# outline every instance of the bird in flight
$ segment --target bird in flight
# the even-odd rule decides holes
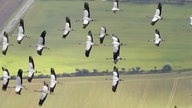
[[[37,53],[38,55],[42,55],[43,48],[44,49],[51,49],[45,46],[45,37],[47,33],[45,29],[41,34],[39,38],[39,41],[37,45],[30,45],[30,47],[36,47]]]
[[[2,68],[3,76],[2,77],[2,81],[3,79],[2,84],[2,90],[5,91],[6,91],[7,87],[8,87],[9,81],[11,78],[10,74],[8,70],[9,69],[7,69],[3,67]]]
[[[23,42],[24,37],[28,37],[29,39],[29,37],[25,35],[25,33],[24,20],[22,19],[20,19],[19,28],[18,26],[19,30],[19,31],[17,35],[17,43],[20,44],[21,44],[22,40]]]
[[[33,56],[29,56],[29,62],[28,75],[27,81],[30,82],[32,81],[34,74],[34,73],[38,72],[35,70],[35,66],[34,61],[32,57]]]
[[[92,33],[89,29],[88,33],[87,38],[86,44],[85,42],[86,45],[85,50],[85,56],[88,57],[89,57],[90,52],[92,48],[92,46],[97,45],[93,43],[93,38]]]
[[[15,93],[21,95],[21,91],[23,87],[23,81],[22,76],[23,70],[21,69],[19,69],[18,72],[16,79]]]
[[[100,38],[99,42],[100,40],[100,44],[104,44],[103,43],[105,36],[106,36],[110,35],[108,34],[105,26],[101,26],[101,29],[99,34],[95,34],[98,35],[99,35],[99,40]]]
[[[118,85],[119,81],[123,81],[123,80],[119,78],[119,74],[118,69],[115,65],[113,69],[113,74],[112,78],[106,78],[106,80],[112,80],[112,91],[115,92],[116,92]]]
[[[41,94],[38,105],[41,106],[42,106],[47,97],[49,93],[49,88],[48,84],[44,81],[42,90],[34,90],[34,92],[40,92]]]
[[[155,13],[151,21],[151,25],[153,26],[159,21],[157,20],[162,20],[164,18],[160,15],[162,15],[162,3],[158,3],[158,5],[156,9]]]
[[[4,32],[2,39],[2,54],[5,55],[7,54],[7,52],[9,44],[9,40],[7,32]]]
[[[51,68],[50,71],[51,75],[50,76],[50,94],[53,94],[54,93],[54,89],[55,89],[57,82],[58,84],[57,79],[54,68]]]
[[[71,22],[69,17],[67,15],[66,17],[65,20],[66,18],[65,26],[63,34],[63,38],[66,38],[69,34],[72,29],[71,26]]]
[[[119,0],[114,0],[112,10],[111,8],[112,12],[114,12],[115,13],[120,10],[119,7]]]
[[[125,58],[121,58],[120,55],[120,48],[122,45],[126,45],[127,44],[120,43],[120,39],[116,36],[113,34],[112,35],[112,40],[113,40],[112,44],[105,44],[105,46],[113,46],[113,56],[112,60],[113,58],[113,63],[115,63],[115,65],[118,61],[119,60],[125,60]],[[112,58],[108,58],[106,59],[110,59]]]
[[[150,43],[150,41],[154,42],[155,46],[159,47],[160,43],[163,41],[165,41],[161,38],[160,31],[157,29],[155,29],[155,33],[154,38],[153,40],[148,40]]]
[[[79,20],[76,20],[76,22],[81,21],[83,21],[83,29],[86,29],[90,22],[93,21],[97,21],[89,17],[92,16],[90,14],[90,10],[88,2],[84,2],[84,9],[83,18]]]

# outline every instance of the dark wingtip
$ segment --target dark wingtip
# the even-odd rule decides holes
[[[32,78],[30,77],[26,80],[30,83],[32,80]]]
[[[41,56],[42,55],[42,51],[37,51],[37,54]]]
[[[85,24],[83,24],[83,29],[86,29],[87,25]]]
[[[2,54],[5,55],[6,55],[6,51],[2,51]]]
[[[115,94],[116,90],[116,87],[112,87],[112,90]]]
[[[151,25],[154,26],[156,24],[153,22],[151,22]]]
[[[21,41],[17,41],[18,44],[21,44]]]
[[[85,56],[88,57],[89,57],[89,52],[87,51],[85,51]]]
[[[67,35],[65,35],[61,36],[65,39],[66,39]]]

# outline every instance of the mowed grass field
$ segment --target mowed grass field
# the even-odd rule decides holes
[[[119,84],[116,93],[113,93],[111,89],[111,80],[105,80],[105,78],[109,78],[112,76],[81,77],[59,78],[58,81],[63,84],[57,84],[54,95],[48,95],[46,100],[42,107],[43,108],[64,108],[62,107],[71,108],[174,108],[175,104],[179,108],[191,108],[192,106],[191,102],[192,96],[191,97],[192,91],[191,93],[192,85],[192,77],[191,72],[180,73],[182,74],[174,73],[170,74],[136,75],[130,75],[120,76],[124,81],[119,82]],[[7,92],[0,91],[0,102],[1,100],[0,108],[39,108],[38,104],[40,93],[33,91],[42,89],[43,81],[49,81],[49,79],[34,79],[31,84],[24,80],[24,84],[27,89],[23,89],[21,95],[15,94],[13,88],[8,88]],[[11,80],[9,86],[15,86],[15,80]]]
[[[16,36],[18,29],[16,28],[10,38],[10,44],[14,44],[14,46],[10,46],[6,56],[0,55],[1,60],[0,65],[9,69],[12,75],[17,73],[17,70],[20,68],[24,70],[28,70],[28,57],[32,56],[36,65],[36,69],[48,75],[51,67],[55,68],[56,72],[59,73],[67,72],[68,73],[75,72],[75,69],[83,69],[85,68],[90,70],[96,69],[99,71],[108,70],[112,70],[114,63],[110,60],[106,60],[107,57],[112,57],[113,46],[106,47],[103,45],[93,47],[89,58],[86,58],[84,54],[85,45],[78,45],[79,42],[86,42],[87,31],[91,30],[95,34],[99,34],[101,26],[105,25],[109,34],[116,34],[120,39],[122,43],[126,43],[128,46],[122,46],[120,56],[127,59],[124,61],[120,61],[115,65],[119,68],[131,68],[139,66],[144,70],[154,69],[152,68],[157,65],[157,69],[161,69],[163,65],[170,64],[174,70],[180,69],[191,68],[192,60],[192,28],[188,27],[186,28],[183,26],[189,23],[189,17],[191,14],[192,5],[177,5],[163,4],[163,10],[162,15],[166,21],[159,21],[155,26],[151,26],[150,23],[151,19],[145,16],[153,16],[153,15],[158,4],[137,4],[122,2],[119,3],[121,11],[115,14],[109,11],[104,10],[110,10],[112,6],[112,1],[105,2],[101,1],[88,1],[90,8],[91,18],[97,20],[91,23],[86,29],[82,29],[82,22],[74,22],[83,17],[83,9],[84,1],[46,0],[37,0],[22,18],[24,18],[26,34],[32,38],[25,38],[22,44],[18,45],[16,42]],[[28,46],[37,44],[39,36],[43,30],[47,30],[46,41],[46,46],[50,48],[50,50],[44,50],[42,56],[37,55],[36,48],[31,48]],[[58,31],[58,29],[63,29],[66,16],[69,16],[71,20],[73,30],[66,39],[61,38],[63,31]],[[154,32],[156,28],[159,29],[162,37],[166,41],[161,43],[160,47],[156,47],[152,42],[147,41],[154,38]],[[112,42],[111,35],[105,38],[104,44],[108,44]],[[99,40],[98,36],[94,36],[94,42],[98,44]]]

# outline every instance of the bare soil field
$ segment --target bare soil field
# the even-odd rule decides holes
[[[2,28],[5,23],[11,16],[18,8],[24,1],[25,0],[0,0],[0,17],[1,15],[0,20],[0,28]]]

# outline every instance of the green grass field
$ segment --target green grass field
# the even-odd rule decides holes
[[[48,95],[47,99],[42,107],[43,108],[59,108],[63,107],[70,108],[127,108],[174,108],[175,104],[179,108],[191,108],[192,106],[191,102],[192,96],[191,98],[192,91],[191,93],[192,85],[192,76],[191,72],[187,72],[179,74],[177,73],[167,74],[139,75],[119,76],[125,81],[120,82],[116,93],[113,93],[111,89],[111,80],[105,80],[105,78],[109,78],[112,76],[83,77],[79,77],[61,78],[57,79],[63,84],[57,84],[54,95]],[[38,104],[40,93],[32,91],[35,90],[42,90],[43,81],[49,81],[49,79],[34,79],[31,84],[24,80],[24,84],[27,89],[23,89],[20,96],[15,94],[13,88],[8,88],[7,92],[0,91],[0,102],[1,100],[0,108],[39,108]],[[15,85],[15,80],[11,80],[9,85],[11,86]]]
[[[56,72],[59,73],[67,72],[68,73],[75,72],[75,69],[83,69],[85,68],[91,70],[96,69],[100,71],[107,70],[105,69],[111,70],[114,65],[111,60],[104,60],[108,57],[112,57],[112,47],[106,47],[102,45],[93,47],[92,51],[89,58],[84,57],[84,52],[85,46],[78,45],[79,42],[85,42],[88,30],[91,30],[95,34],[100,32],[100,27],[104,25],[107,27],[107,31],[111,34],[114,33],[119,37],[122,43],[127,43],[129,46],[122,46],[120,56],[127,59],[124,61],[119,61],[117,65],[118,68],[126,68],[126,69],[139,66],[144,70],[149,70],[156,66],[160,70],[164,64],[170,64],[174,70],[189,68],[191,68],[192,60],[192,32],[192,28],[188,27],[187,30],[183,26],[189,23],[189,17],[191,14],[192,5],[169,5],[167,4],[163,5],[163,12],[162,14],[166,21],[159,21],[154,27],[150,25],[151,19],[145,17],[148,16],[153,16],[157,4],[137,4],[122,2],[120,2],[120,8],[122,11],[115,14],[109,11],[104,10],[110,10],[112,6],[112,2],[93,1],[89,1],[91,17],[97,21],[91,22],[87,29],[83,30],[81,22],[76,22],[74,21],[83,17],[83,5],[84,1],[47,0],[37,0],[34,4],[23,17],[25,22],[26,35],[31,36],[31,39],[25,39],[21,45],[16,44],[16,35],[19,29],[15,29],[11,38],[10,37],[10,42],[16,46],[10,47],[6,56],[0,55],[1,60],[0,65],[8,68],[12,74],[16,74],[18,69],[21,68],[26,71],[28,67],[28,56],[31,55],[35,62],[37,70],[41,71],[45,74],[49,74],[50,67],[55,68]],[[37,44],[40,33],[44,30],[47,30],[46,42],[46,46],[51,48],[44,51],[42,56],[37,55],[35,48],[29,48],[29,44]],[[71,20],[72,26],[75,30],[70,33],[67,39],[62,39],[62,31],[57,30],[64,28],[65,16],[69,16]],[[162,37],[165,41],[158,47],[154,46],[154,44],[147,41],[154,38],[154,31],[157,27],[160,30]],[[111,43],[112,41],[110,36],[105,38],[104,44]],[[98,37],[94,35],[94,42],[99,43]]]

